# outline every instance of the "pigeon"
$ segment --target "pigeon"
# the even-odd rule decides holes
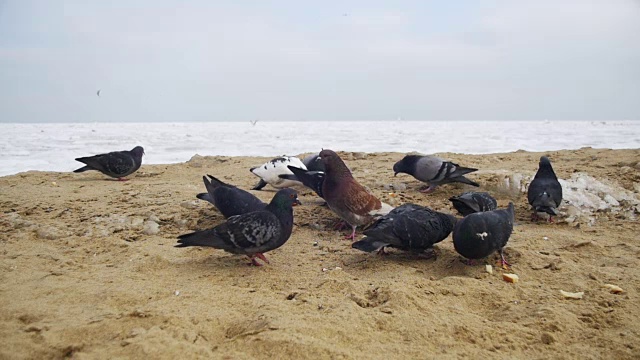
[[[466,178],[462,175],[479,170],[479,169],[462,167],[457,164],[442,159],[434,156],[412,155],[406,155],[403,159],[395,163],[393,167],[394,177],[399,173],[406,173],[421,181],[428,183],[428,187],[419,191],[429,193],[434,191],[438,185],[454,182],[459,182],[478,187],[479,184]]]
[[[283,179],[278,176],[282,174],[293,174],[286,166],[290,165],[307,170],[307,168],[298,157],[283,156],[272,159],[260,166],[254,167],[250,169],[253,174],[261,178],[259,182],[251,190],[261,190],[265,185],[269,184],[278,189],[299,185],[303,185],[300,181]]]
[[[527,194],[528,201],[532,206],[534,211],[533,218],[537,219],[539,213],[545,213],[549,215],[549,222],[553,222],[552,216],[559,214],[557,208],[561,204],[563,195],[562,188],[547,157],[541,156],[538,170],[529,186]]]
[[[466,216],[472,213],[478,212],[489,211],[497,209],[497,202],[488,192],[466,192],[458,196],[454,196],[449,199],[454,207],[462,216]]]
[[[314,171],[301,169],[294,166],[288,165],[288,169],[293,173],[291,174],[283,174],[279,175],[280,178],[295,181],[300,181],[305,186],[313,190],[319,197],[323,198],[322,191],[322,185],[324,181],[325,174],[324,171]]]
[[[453,215],[441,213],[424,206],[408,203],[394,209],[379,219],[363,233],[366,237],[352,244],[353,248],[368,252],[377,251],[382,254],[385,247],[392,247],[415,252],[421,252],[431,248],[435,244],[447,238],[452,231],[457,220]]]
[[[320,154],[313,154],[305,157],[302,161],[303,163],[309,171],[325,171],[325,167],[319,155]]]
[[[468,259],[478,259],[486,257],[497,251],[500,253],[502,266],[509,265],[504,256],[503,249],[507,243],[512,232],[515,216],[513,203],[509,203],[507,209],[501,209],[470,214],[457,222],[453,231],[453,241],[455,250],[461,255]]]
[[[96,170],[110,177],[116,178],[120,181],[126,181],[125,177],[135,172],[140,168],[142,161],[142,157],[144,154],[144,150],[142,146],[137,146],[130,151],[119,151],[96,155],[94,156],[78,158],[74,159],[87,165],[73,171],[76,173],[92,170]]]
[[[266,263],[270,263],[263,253],[279,248],[290,238],[293,226],[293,211],[292,206],[300,204],[295,189],[281,189],[275,195],[271,201],[264,209],[230,217],[227,221],[211,229],[180,235],[176,247],[205,246],[220,249],[235,254],[241,254],[249,257],[253,266],[263,266],[256,258],[261,259]]]
[[[342,160],[334,151],[326,149],[320,152],[320,156],[324,164],[326,169],[324,181],[322,185],[322,194],[330,209],[352,226],[352,234],[346,238],[355,239],[355,231],[357,226],[367,224],[375,219],[376,216],[385,215],[394,208],[390,205],[383,203],[368,191],[354,179],[350,171]]]
[[[225,183],[216,178],[211,175],[207,175],[209,179],[203,175],[203,180],[208,193],[201,193],[196,195],[197,198],[207,201],[214,205],[222,214],[226,219],[232,216],[265,209],[267,205],[251,193],[231,185]]]

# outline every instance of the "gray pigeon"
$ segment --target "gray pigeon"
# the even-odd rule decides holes
[[[195,196],[198,198],[207,201],[213,204],[222,214],[226,218],[233,216],[264,209],[267,205],[255,196],[247,191],[238,188],[232,185],[227,184],[210,175],[206,175],[210,178],[210,180],[203,176],[203,180],[208,193],[200,193]]]
[[[324,181],[325,174],[324,171],[319,171],[305,170],[294,166],[288,165],[288,169],[294,174],[280,174],[279,177],[283,179],[302,182],[303,185],[313,190],[319,197],[323,198],[322,191],[322,185]]]
[[[265,263],[270,263],[263,253],[279,248],[289,239],[293,228],[293,211],[292,206],[300,204],[295,189],[283,189],[278,191],[269,204],[262,210],[230,217],[227,221],[211,229],[180,235],[177,247],[201,246],[217,248],[235,254],[247,255],[251,260],[251,264],[258,266],[262,265],[256,258],[262,259]]]
[[[319,155],[320,154],[313,154],[305,157],[302,161],[303,163],[309,171],[320,171],[324,172],[325,171],[325,167]]]
[[[73,171],[76,173],[92,170],[96,170],[110,177],[116,178],[120,181],[126,181],[125,177],[135,172],[140,168],[142,161],[142,157],[144,154],[144,150],[142,146],[137,146],[130,151],[119,151],[96,155],[94,156],[78,158],[74,159],[87,165]]]
[[[559,214],[557,208],[561,204],[563,195],[562,188],[547,157],[541,156],[539,164],[539,168],[528,188],[527,196],[529,204],[533,207],[534,212],[532,216],[535,219],[539,218],[538,213],[545,213],[549,215],[549,221],[553,222],[552,216]]]
[[[480,259],[488,256],[497,251],[500,253],[502,265],[509,265],[504,256],[503,249],[506,245],[512,232],[515,216],[515,212],[513,203],[509,203],[507,209],[502,209],[483,212],[473,213],[458,221],[453,230],[453,241],[455,250],[461,255],[468,259]]]
[[[355,240],[355,231],[357,226],[367,224],[375,220],[377,216],[385,215],[394,208],[386,203],[383,203],[354,179],[350,171],[338,154],[331,150],[326,149],[320,152],[320,156],[325,166],[325,178],[322,185],[322,192],[325,200],[330,209],[336,213],[339,217],[351,225],[352,229],[352,234],[346,238]]]
[[[459,182],[478,187],[479,184],[463,176],[478,169],[462,167],[455,163],[446,161],[440,158],[434,156],[414,155],[406,155],[403,159],[395,163],[393,167],[394,177],[399,173],[406,173],[421,181],[429,184],[428,188],[419,190],[425,193],[429,193],[434,191],[438,185],[454,182]]]
[[[435,244],[447,238],[452,231],[457,220],[454,216],[438,212],[423,206],[408,203],[394,209],[379,219],[364,232],[365,238],[352,244],[353,248],[368,252],[378,251],[382,254],[386,246],[416,252],[421,252],[431,248]]]
[[[454,196],[449,199],[454,207],[462,216],[466,216],[472,213],[478,212],[489,211],[497,209],[497,201],[488,192],[466,192],[458,196]]]

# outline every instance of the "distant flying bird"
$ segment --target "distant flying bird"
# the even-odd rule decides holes
[[[257,119],[255,120],[250,120],[250,123],[253,125],[251,126],[255,126],[259,120]]]
[[[97,90],[96,95],[97,93],[98,98],[100,96],[101,90],[99,90],[101,89]]]

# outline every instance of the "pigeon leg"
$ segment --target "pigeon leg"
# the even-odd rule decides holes
[[[256,254],[253,255],[247,255],[250,259],[251,261],[252,262],[247,265],[259,266],[263,266],[263,264],[262,264],[256,260]]]
[[[507,268],[511,266],[507,261],[504,255],[503,249],[500,249],[499,254],[500,252],[501,259],[500,263],[503,268],[506,266]]]
[[[420,189],[419,192],[427,194],[431,193],[435,190],[437,186],[433,185],[429,185],[428,187]]]
[[[117,181],[127,181],[130,180],[125,178],[119,177],[118,177]]]
[[[531,216],[531,221],[537,222],[538,221],[540,217],[536,214],[538,213],[534,211]]]
[[[344,229],[347,225],[346,221],[342,220],[337,221],[333,227],[334,230],[340,230]]]
[[[270,263],[268,259],[263,255],[265,254],[260,253],[256,253],[255,256],[262,260],[266,263],[268,264]]]
[[[465,264],[469,266],[473,266],[475,265],[475,261],[472,259],[466,259],[464,262]]]
[[[382,247],[377,251],[377,255],[381,256],[385,256],[390,254],[385,251],[385,247],[384,246]]]
[[[548,221],[550,223],[554,223],[553,217],[551,216],[549,216]]]
[[[436,258],[437,256],[435,249],[431,248],[417,254],[419,258],[427,260],[427,259]]]
[[[350,239],[354,241],[355,241],[355,238],[356,226],[353,226],[352,224],[352,233],[349,235],[345,236],[345,241],[346,239]]]

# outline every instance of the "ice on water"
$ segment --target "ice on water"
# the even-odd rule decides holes
[[[129,149],[142,144],[146,153],[144,164],[185,162],[194,155],[259,156],[293,155],[319,151],[323,148],[346,151],[379,152],[387,151],[402,152],[418,151],[422,153],[451,152],[476,154],[514,151],[520,149],[532,151],[545,151],[578,148],[588,146],[599,148],[640,148],[640,122],[634,121],[583,122],[569,121],[373,121],[343,122],[336,121],[292,122],[273,122],[259,121],[254,125],[248,122],[169,123],[94,123],[72,124],[0,124],[0,176],[30,170],[55,171],[70,171],[81,165],[73,158],[117,150]]]

